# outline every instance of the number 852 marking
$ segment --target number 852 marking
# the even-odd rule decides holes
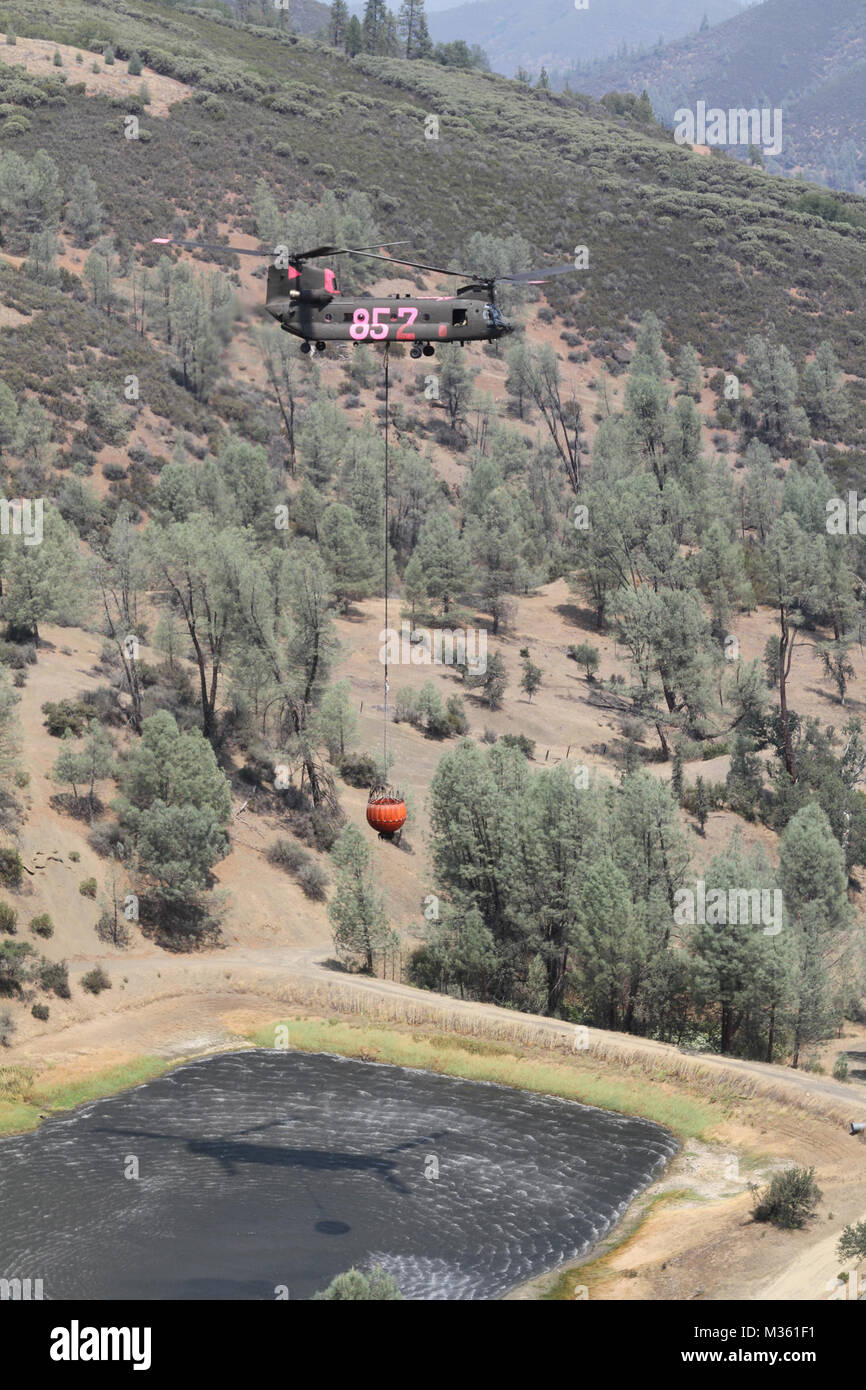
[[[361,306],[355,310],[349,332],[352,339],[356,341],[373,340],[383,340],[388,337],[391,317],[391,310],[389,306],[375,306],[371,311]],[[403,306],[396,311],[398,319],[406,319],[397,328],[396,339],[404,341],[416,339],[411,327],[417,318],[418,308]],[[388,322],[381,322],[382,316],[387,316]]]

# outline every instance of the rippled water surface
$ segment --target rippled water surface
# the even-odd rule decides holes
[[[307,1299],[343,1269],[377,1260],[396,1276],[406,1296],[426,1299],[491,1297],[584,1251],[615,1222],[633,1195],[655,1176],[677,1147],[671,1134],[649,1122],[501,1087],[323,1055],[258,1050],[194,1061],[151,1083],[48,1121],[35,1133],[0,1141],[0,1277],[43,1278],[45,1298],[274,1299],[277,1286],[287,1286],[291,1298]]]

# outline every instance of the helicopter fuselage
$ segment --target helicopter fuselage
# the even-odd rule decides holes
[[[332,342],[369,343],[400,342],[412,346],[457,341],[491,341],[510,333],[514,329],[488,297],[480,297],[472,286],[462,293],[448,296],[400,295],[342,295],[331,270],[314,270],[305,266],[301,273],[270,268],[266,308],[285,330],[309,342],[323,343]]]
[[[299,292],[296,300],[290,297],[268,301],[267,310],[287,331],[306,340],[369,343],[392,341],[410,344],[498,339],[513,330],[490,302],[465,296],[429,297],[403,296],[378,296],[351,297],[313,292],[314,303]]]

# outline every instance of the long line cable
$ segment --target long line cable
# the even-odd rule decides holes
[[[385,634],[384,693],[383,744],[383,781],[388,782],[388,751],[389,695],[389,673],[388,658],[390,634],[389,623],[389,467],[389,426],[390,420],[389,397],[389,341],[384,343],[384,380],[385,402],[384,447],[384,581],[385,585],[384,600]]]

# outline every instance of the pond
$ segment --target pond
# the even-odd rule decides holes
[[[406,1298],[485,1300],[584,1252],[613,1226],[632,1198],[655,1177],[678,1147],[672,1134],[648,1121],[500,1086],[327,1055],[259,1050],[197,1059],[152,1082],[45,1121],[37,1132],[0,1140],[0,1278],[42,1279],[45,1299],[309,1299],[340,1271],[377,1262],[396,1277]]]

